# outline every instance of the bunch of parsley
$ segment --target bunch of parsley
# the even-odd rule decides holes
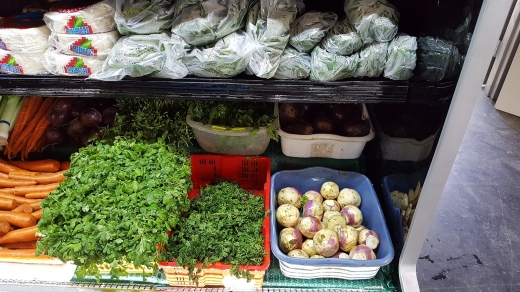
[[[48,198],[42,201],[43,215],[38,224],[38,233],[42,236],[37,245],[37,254],[46,254],[60,259],[64,262],[73,261],[78,267],[76,274],[80,279],[87,275],[101,278],[96,264],[109,263],[111,267],[111,276],[116,278],[125,272],[120,266],[123,261],[130,262],[137,266],[144,265],[157,271],[157,259],[158,245],[168,243],[168,231],[177,226],[182,212],[188,211],[190,204],[186,194],[192,187],[190,177],[191,172],[189,155],[183,151],[174,149],[161,141],[146,143],[116,138],[112,145],[100,142],[80,149],[78,153],[72,155],[70,170],[65,173],[66,178]]]
[[[189,269],[190,279],[194,281],[198,279],[195,269],[196,264],[201,264],[205,267],[217,262],[232,265],[231,272],[234,276],[252,278],[248,270],[240,270],[238,265],[261,265],[265,254],[264,245],[264,238],[262,234],[262,225],[267,214],[264,210],[265,204],[261,195],[255,196],[243,189],[236,182],[221,181],[200,190],[200,197],[192,199],[190,211],[184,214],[165,247],[166,253],[162,255],[165,260],[174,261],[179,265]]]

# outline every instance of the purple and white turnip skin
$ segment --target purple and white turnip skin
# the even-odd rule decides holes
[[[309,257],[303,250],[297,249],[298,250],[293,250],[288,253],[289,258],[290,257],[303,258],[309,258]]]
[[[302,236],[299,230],[297,230],[293,228],[284,228],[280,233],[280,239],[279,246],[282,252],[286,254],[291,251],[297,249],[301,249],[302,247]]]
[[[316,251],[314,247],[314,243],[313,239],[306,239],[302,244],[302,249],[307,255],[311,257],[315,255],[317,255]]]
[[[301,201],[302,195],[297,189],[290,187],[286,187],[282,189],[278,192],[277,200],[278,204],[278,205],[289,204],[294,206],[299,209],[301,206]]]
[[[356,227],[355,228],[357,232],[359,237],[359,234],[362,230],[367,229],[368,229],[368,228],[362,225],[360,225]]]
[[[357,246],[351,250],[349,255],[351,259],[360,260],[372,260],[376,259],[376,255],[375,254],[371,248],[365,245],[359,245]]]
[[[350,258],[348,254],[343,252],[338,251],[338,252],[331,257],[332,258],[343,258],[348,259]]]
[[[342,213],[338,211],[326,211],[326,213],[325,211],[322,219],[322,221],[326,226],[326,224],[328,220],[328,218],[332,218],[330,217],[337,215],[341,215],[342,217]]]
[[[337,229],[337,234],[339,239],[340,249],[341,250],[347,252],[348,252],[354,248],[358,243],[358,236],[356,230],[351,226],[345,226]]]
[[[326,225],[326,227],[327,229],[335,231],[335,226],[346,226],[346,220],[344,216],[340,215],[335,215],[333,216],[328,218]]]
[[[339,249],[339,241],[337,235],[333,230],[324,229],[317,232],[313,238],[314,244],[315,249],[317,254],[325,257],[329,257],[335,254]]]
[[[336,183],[328,181],[323,184],[322,184],[320,192],[323,197],[328,200],[333,200],[337,198],[340,192],[339,187]]]
[[[340,205],[339,204],[336,200],[325,200],[322,204],[322,205],[324,212],[331,211],[340,211],[341,209]]]
[[[303,236],[307,237],[312,239],[317,232],[322,229],[321,226],[321,221],[317,218],[313,216],[305,216],[307,217],[303,217],[299,225],[299,229]]]
[[[358,207],[350,205],[346,205],[341,211],[346,220],[347,224],[351,226],[356,227],[360,226],[363,222],[363,217],[362,213]]]
[[[321,221],[323,217],[323,209],[321,203],[312,200],[308,200],[305,204],[303,208],[303,217],[311,216],[315,217]]]
[[[308,201],[312,200],[317,202],[320,204],[324,203],[323,202],[323,198],[321,194],[317,191],[313,190],[310,190],[303,194],[303,199],[304,201]]]
[[[309,258],[313,259],[324,258],[326,258],[320,255],[314,255]]]
[[[348,205],[352,205],[358,207],[361,205],[361,197],[359,193],[356,190],[348,188],[345,188],[341,190],[337,199],[337,201],[341,207],[342,208],[343,208]]]
[[[292,205],[288,204],[284,204],[280,206],[279,206],[277,210],[276,211],[276,218],[278,223],[284,227],[291,227],[295,226],[298,222],[298,220],[300,217],[300,213],[298,209]]]
[[[359,232],[358,241],[359,244],[362,244],[367,246],[374,250],[378,247],[380,241],[379,237],[375,231],[367,229],[365,229]]]

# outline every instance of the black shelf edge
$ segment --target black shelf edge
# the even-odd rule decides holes
[[[34,76],[6,75],[0,74],[0,95],[36,95],[54,97],[103,97],[107,98],[124,97],[135,97],[177,99],[217,99],[222,100],[284,102],[370,103],[403,103],[410,99],[410,93],[415,99],[434,100],[449,95],[449,90],[453,95],[454,87],[453,82],[432,84],[403,81],[394,81],[386,79],[361,79],[330,82],[315,82],[307,80],[265,80],[247,76],[241,76],[235,79],[191,78],[185,78],[176,80],[147,78],[129,79],[113,82],[106,82],[81,78],[58,76]]]

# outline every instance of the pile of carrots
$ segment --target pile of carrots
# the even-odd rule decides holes
[[[70,166],[70,162],[60,162],[52,159],[33,161],[27,161],[9,162],[0,159],[0,259],[4,257],[35,257],[36,242],[38,238],[36,234],[37,229],[36,225],[38,221],[42,216],[42,211],[40,202],[56,189],[59,183],[65,179],[64,173]]]
[[[9,137],[8,145],[4,150],[4,154],[10,159],[19,155],[23,161],[27,158],[29,153],[36,151],[41,149],[44,143],[44,133],[46,129],[50,124],[48,114],[55,100],[54,98],[45,98],[38,96],[32,96],[34,97],[24,98],[22,106],[17,120]]]

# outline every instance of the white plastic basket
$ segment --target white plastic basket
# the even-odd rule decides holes
[[[381,267],[336,267],[301,265],[290,264],[280,260],[279,263],[281,272],[284,276],[292,278],[305,279],[328,278],[335,278],[349,280],[356,280],[371,279],[376,275],[380,268]]]
[[[301,135],[291,134],[279,129],[278,133],[281,138],[282,151],[284,155],[291,157],[305,158],[314,157],[341,159],[357,159],[361,154],[367,142],[374,138],[375,134],[365,105],[363,104],[362,120],[369,120],[370,128],[370,132],[367,136],[361,137],[347,137],[331,134],[323,134]]]
[[[37,281],[66,282],[70,281],[73,277],[76,269],[76,265],[69,263],[64,264],[58,260],[56,262],[42,263],[0,262],[0,279],[5,280]]]

